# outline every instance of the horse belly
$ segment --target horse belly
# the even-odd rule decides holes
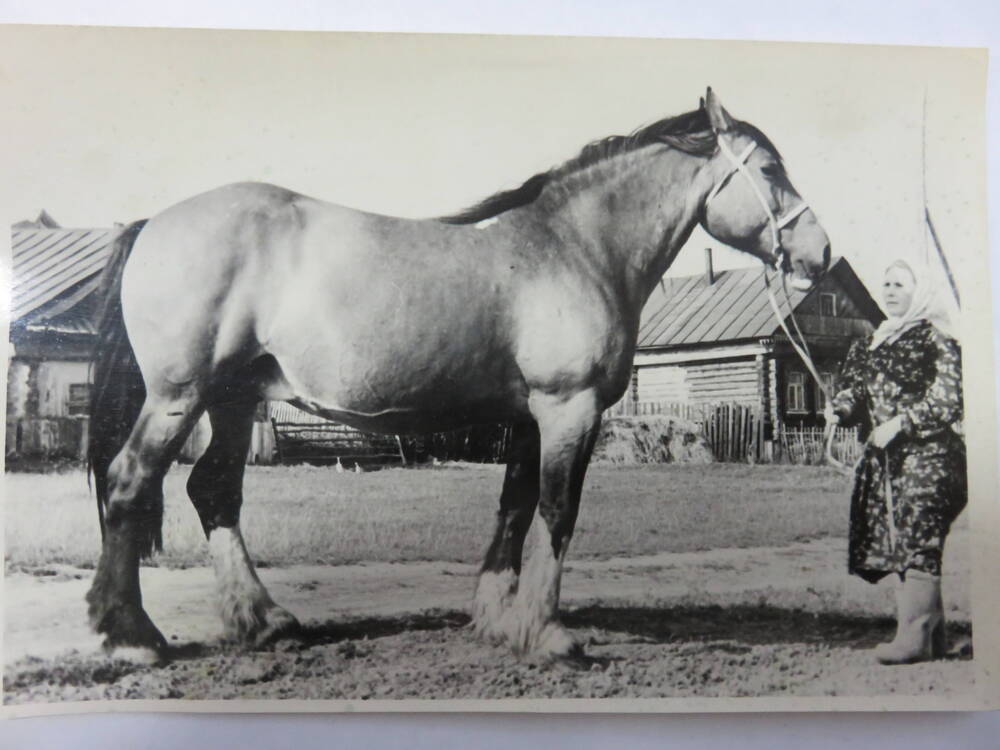
[[[395,432],[427,431],[517,417],[526,413],[527,392],[511,351],[508,308],[510,298],[498,253],[465,248],[450,229],[436,222],[415,222],[344,212],[314,217],[306,210],[309,228],[295,241],[296,252],[269,258],[268,295],[260,301],[256,329],[262,348],[276,358],[282,372],[270,396],[285,398],[359,428]]]
[[[513,359],[496,331],[488,331],[484,320],[436,319],[433,323],[421,312],[426,306],[414,303],[406,314],[359,316],[356,308],[326,315],[322,322],[304,319],[276,333],[265,346],[276,359],[281,373],[269,389],[268,397],[287,400],[313,412],[361,429],[379,432],[406,433],[448,430],[471,424],[516,419],[527,414],[527,392]]]
[[[511,420],[527,414],[527,395],[501,368],[492,367],[467,359],[462,360],[466,367],[444,368],[409,357],[360,361],[352,353],[341,350],[326,352],[318,346],[311,355],[296,362],[277,356],[282,378],[267,396],[289,401],[309,411],[363,430],[399,434],[449,430],[472,424]]]

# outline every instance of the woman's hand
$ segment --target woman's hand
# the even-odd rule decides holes
[[[885,449],[897,436],[902,428],[903,417],[901,415],[895,417],[884,423],[876,427],[871,434],[870,441],[873,445],[881,449]]]
[[[823,413],[826,426],[835,426],[839,425],[840,419],[834,410],[832,402],[828,400],[825,406]]]

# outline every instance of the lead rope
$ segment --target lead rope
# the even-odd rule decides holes
[[[767,218],[772,238],[772,252],[782,276],[782,284],[785,296],[789,306],[789,315],[802,343],[797,342],[784,321],[768,279],[765,265],[763,275],[765,286],[770,303],[779,324],[798,355],[828,400],[832,400],[833,394],[820,377],[813,363],[805,338],[797,322],[787,290],[784,272],[780,271],[780,263],[783,253],[780,241],[780,231],[794,220],[809,207],[804,201],[780,219],[776,217],[760,189],[745,167],[747,160],[756,147],[756,142],[752,142],[737,156],[721,136],[717,138],[719,149],[730,163],[731,169],[712,189],[706,199],[705,203],[706,207],[722,189],[733,175],[739,173],[745,177]],[[834,425],[825,425],[826,436],[825,447],[825,460],[833,467],[845,472],[849,471],[848,467],[833,456],[832,448],[835,431]]]
[[[884,466],[884,491],[891,551],[895,555],[897,536],[897,529],[895,519],[895,507],[892,489],[888,450],[883,450]]]
[[[789,315],[800,338],[801,345],[795,338],[785,322],[770,283],[765,265],[762,275],[769,302],[776,319],[797,354],[825,396],[828,401],[832,401],[834,395],[822,379],[816,369],[811,356],[804,336],[797,322],[792,304],[783,282],[783,289],[789,309]],[[848,473],[851,469],[833,455],[833,442],[837,428],[831,423],[824,426],[825,435],[824,458],[825,462],[841,472]],[[784,273],[781,279],[784,283]]]

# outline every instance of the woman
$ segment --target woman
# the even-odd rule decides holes
[[[827,420],[846,426],[858,425],[867,448],[856,470],[851,504],[849,571],[873,583],[894,572],[903,580],[897,592],[897,632],[893,641],[875,648],[875,657],[883,664],[907,663],[941,657],[946,649],[941,589],[942,548],[951,525],[967,502],[965,445],[961,437],[962,403],[960,348],[947,317],[924,273],[918,273],[905,261],[896,261],[887,268],[882,290],[888,317],[871,336],[852,345],[839,378],[839,392],[826,409]]]

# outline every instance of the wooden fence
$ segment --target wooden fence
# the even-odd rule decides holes
[[[708,408],[701,424],[703,434],[716,459],[720,461],[747,461],[755,463],[765,459],[763,422],[756,410],[749,406],[734,404],[718,404]]]
[[[82,460],[86,458],[88,443],[88,419],[84,417],[44,417],[7,420],[5,432],[5,455],[10,456],[50,459],[65,459]]]
[[[256,423],[248,463],[294,462],[333,463],[338,457],[350,467],[355,463],[409,463],[435,459],[504,463],[510,443],[510,429],[506,424],[486,425],[445,433],[401,437],[370,434],[307,413],[282,402],[268,404],[268,421]],[[800,428],[777,427],[773,435],[765,435],[765,424],[756,408],[737,404],[696,405],[667,402],[633,402],[626,400],[609,409],[605,416],[673,416],[697,424],[717,461],[761,463],[823,464],[825,456],[825,435],[822,427]],[[84,460],[87,449],[87,417],[27,418],[6,421],[6,456]],[[853,466],[862,452],[856,428],[836,428],[832,449],[835,459]],[[197,458],[207,445],[208,434],[196,431],[185,444],[181,460]]]
[[[407,459],[418,463],[434,459],[452,461],[463,461],[479,463],[505,463],[509,448],[511,431],[509,425],[503,424],[481,425],[449,432],[400,437]]]
[[[276,458],[279,463],[296,463],[331,464],[339,461],[349,469],[356,465],[406,463],[400,439],[396,436],[366,433],[347,426],[300,410],[284,402],[276,402],[268,404],[268,413],[275,438]]]
[[[269,464],[273,463],[276,450],[274,433],[270,421],[258,421],[253,422],[250,445],[248,450],[247,459],[247,464]],[[210,423],[207,417],[203,417],[196,425],[182,447],[178,457],[179,463],[194,463],[205,451],[210,443],[211,435]]]
[[[702,422],[705,416],[706,409],[705,405],[673,402],[645,401],[635,401],[627,398],[620,401],[605,412],[605,416],[650,416],[659,415],[675,417],[698,423]]]
[[[781,425],[775,430],[766,431],[759,407],[729,403],[707,404],[692,404],[665,402],[635,402],[627,399],[620,402],[606,412],[606,416],[639,416],[662,415],[683,418],[698,425],[716,460],[761,463],[777,462],[799,464],[821,464],[825,459],[825,433],[823,427],[801,428],[787,428]],[[832,448],[834,458],[851,466],[863,452],[856,428],[837,428]]]
[[[510,439],[510,427],[504,424],[482,425],[443,433],[397,436],[368,433],[303,412],[287,404],[270,404],[269,410],[276,439],[277,460],[282,463],[300,462],[331,463],[339,459],[350,467],[355,462],[362,464],[420,463],[432,460],[501,463],[506,460]]]
[[[753,407],[731,403],[708,404],[696,404],[672,402],[637,402],[625,399],[605,412],[605,417],[628,416],[668,416],[686,420],[697,425],[718,461],[759,461],[764,459],[763,421],[759,419]]]
[[[5,453],[7,457],[48,460],[52,459],[87,460],[89,417],[78,417],[36,417],[7,420],[5,432]],[[254,427],[247,463],[270,463],[274,444],[271,424],[256,422]],[[178,458],[182,462],[192,463],[205,451],[210,438],[210,430],[206,421],[194,429],[182,448]]]
[[[809,427],[805,428],[780,428],[776,443],[775,460],[780,462],[811,465],[822,464],[825,460],[826,436],[824,429],[820,427]],[[858,438],[857,428],[841,428],[836,428],[831,450],[834,458],[851,467],[861,455],[863,447]]]

